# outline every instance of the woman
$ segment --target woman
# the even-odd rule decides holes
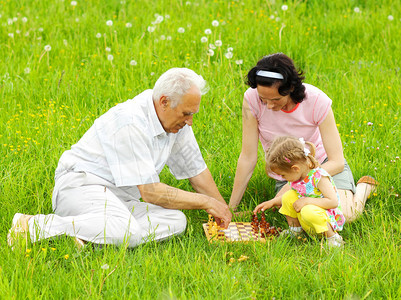
[[[275,137],[286,135],[302,138],[316,144],[316,158],[322,166],[333,178],[338,189],[344,214],[348,222],[355,220],[363,211],[367,199],[377,183],[371,176],[363,176],[355,187],[351,170],[344,158],[341,141],[331,106],[332,101],[328,96],[316,87],[302,82],[304,78],[302,71],[297,71],[292,60],[283,53],[276,53],[262,58],[247,74],[249,89],[244,93],[243,108],[243,125],[242,148],[238,161],[234,184],[229,206],[235,211],[240,202],[257,162],[258,154],[258,141],[260,140],[265,151],[267,150]],[[273,173],[267,174],[276,180],[276,197],[268,201],[272,206],[280,206],[278,199],[291,188],[282,177]]]

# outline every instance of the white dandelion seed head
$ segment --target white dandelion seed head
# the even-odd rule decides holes
[[[275,20],[277,21],[275,22],[278,22],[282,19],[279,17],[278,16]]]
[[[96,36],[96,38],[100,39],[102,37],[101,33],[97,33]]]
[[[270,19],[273,19],[271,20],[275,19],[275,16],[274,15],[270,15]]]
[[[13,19],[13,22],[17,22],[18,20],[18,18],[17,17],[13,17],[12,21]]]
[[[131,66],[136,66],[137,65],[137,61],[133,60],[131,60],[130,63]]]
[[[128,23],[130,22],[126,23],[125,27],[126,25],[126,28],[131,28],[132,27],[132,23]]]
[[[219,22],[217,20],[213,20],[212,22],[212,26],[214,27],[218,27],[219,26]]]
[[[156,74],[153,72],[151,72],[150,75],[153,76]]]
[[[168,15],[165,15],[165,19],[170,19],[170,15],[166,14]]]
[[[179,32],[177,33],[184,33],[185,31],[186,30],[182,27],[179,27],[177,31]]]
[[[71,3],[71,6],[76,6],[77,5],[77,1],[71,1],[70,5]]]
[[[169,41],[173,39],[172,38],[171,36],[167,36],[166,39],[167,40]]]
[[[359,7],[355,7],[354,10],[355,13],[360,13],[361,12]]]
[[[25,36],[28,37],[29,35],[29,31],[25,33]]]
[[[156,43],[160,42],[159,41],[159,39],[155,38],[154,41]]]
[[[38,38],[37,36],[37,40],[42,40],[42,37],[40,35]]]
[[[283,11],[287,11],[288,9],[288,5],[282,5],[281,8]]]
[[[220,40],[216,40],[215,43],[216,48],[217,47],[221,47],[222,45],[222,41]]]
[[[109,54],[107,57],[107,58],[109,61],[113,61],[114,57],[113,55]]]
[[[153,26],[148,26],[147,30],[150,34],[151,33],[155,31],[155,27]]]
[[[226,54],[225,52],[225,56],[227,59],[231,59],[233,57],[233,53],[231,52],[227,52]]]
[[[237,60],[234,62],[238,65],[239,65],[243,64],[243,60],[241,59]]]
[[[210,35],[212,33],[211,29],[207,29],[203,32],[207,35]]]
[[[8,33],[8,35],[10,38],[14,38],[14,33]]]
[[[32,70],[28,67],[24,69],[25,74],[29,74],[31,71]]]
[[[111,52],[111,48],[110,47],[106,47],[105,50],[107,52]]]
[[[68,41],[65,39],[64,38],[63,43],[66,47],[68,45]]]
[[[166,40],[166,36],[165,35],[161,35],[160,38],[160,40]]]
[[[9,18],[8,20],[7,18],[7,23],[8,25],[12,25],[13,24],[13,20]]]
[[[20,34],[21,32],[21,31],[17,29],[16,32],[16,34]]]
[[[160,15],[158,15],[155,22],[159,24],[160,23],[164,20],[164,17]]]
[[[388,18],[389,21],[393,21],[394,19],[395,18],[391,15],[389,15]]]
[[[23,17],[22,20],[23,23],[26,23],[28,21],[27,17]]]
[[[79,18],[76,18],[75,21],[78,22],[79,22]]]
[[[47,52],[51,51],[51,46],[50,45],[46,45],[44,48],[45,51]]]
[[[188,1],[186,3],[187,6],[191,5],[191,3],[192,2]]]
[[[213,56],[214,55],[214,51],[211,49],[209,49],[207,53],[208,56]]]
[[[113,21],[112,20],[108,20],[107,22],[106,20],[106,25],[108,26],[112,26],[113,25]]]
[[[39,32],[43,32],[45,30],[41,27],[39,28],[38,29]]]
[[[227,50],[227,52],[232,52],[233,51],[233,47],[228,47]]]
[[[216,46],[214,44],[210,43],[209,46],[209,48],[214,50],[215,48],[216,50]]]
[[[201,43],[206,43],[208,40],[209,39],[205,36],[204,36],[202,37],[201,38]]]
[[[105,270],[109,269],[109,265],[107,264],[105,264],[101,266],[101,269]]]

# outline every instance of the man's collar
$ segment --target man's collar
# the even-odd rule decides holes
[[[153,92],[151,89],[150,96],[147,102],[149,115],[151,124],[152,126],[154,136],[158,136],[166,133],[156,113],[156,112],[153,99]]]

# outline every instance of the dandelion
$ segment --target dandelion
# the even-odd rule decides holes
[[[288,9],[288,5],[282,5],[281,8],[283,11],[287,11]]]
[[[126,23],[125,27],[126,25],[126,28],[131,28],[132,27],[132,23],[128,23],[130,22]]]
[[[109,61],[113,61],[114,57],[113,55],[109,54],[107,57],[107,58]]]
[[[166,39],[166,40],[170,41],[168,40],[172,40],[172,37],[171,36],[167,36]]]
[[[206,43],[208,40],[208,38],[204,36],[201,38],[201,43]]]
[[[27,250],[26,248],[26,253],[30,253],[31,251],[32,250],[28,248]]]
[[[165,35],[161,35],[160,38],[160,40],[166,40],[166,36]]]
[[[211,29],[207,29],[203,32],[207,35],[210,35],[212,33]]]
[[[44,48],[45,51],[47,52],[51,51],[51,46],[50,45],[46,45]]]
[[[389,15],[388,18],[389,21],[393,21],[394,19],[395,18],[391,15]]]
[[[78,23],[79,22],[79,18],[77,18],[74,20]]]
[[[155,31],[155,27],[153,26],[148,26],[147,30],[150,34],[151,33]]]
[[[12,22],[17,22],[18,20],[17,16],[16,18],[15,16],[12,20],[14,21]]]
[[[69,255],[67,254],[63,256],[65,257],[64,258],[67,260],[69,257]]]
[[[355,7],[354,10],[355,13],[360,13],[361,12],[359,7]]]
[[[232,52],[233,51],[233,47],[228,47],[227,50],[227,52]]]
[[[270,15],[270,17],[269,18],[273,20],[275,17],[274,15]]]
[[[214,56],[214,51],[211,49],[209,49],[207,53],[208,56]]]
[[[219,22],[217,20],[213,20],[212,22],[212,26],[214,27],[218,27],[219,26]]]
[[[109,269],[109,265],[107,264],[105,264],[101,266],[101,269],[105,270]]]
[[[39,32],[43,32],[45,30],[41,27],[39,28],[38,29]]]
[[[76,6],[77,5],[77,1],[71,1],[70,5],[71,3],[71,6]]]
[[[7,35],[11,38],[14,38],[14,33],[10,33]]]
[[[216,39],[215,44],[217,47],[221,47],[222,45],[222,41],[221,40],[217,40]]]
[[[108,26],[112,26],[113,25],[113,21],[112,20],[108,20],[107,22],[106,20],[106,25]]]
[[[133,60],[131,60],[130,63],[131,66],[136,66],[137,65],[137,61]]]
[[[216,46],[213,44],[209,44],[209,48],[214,50],[215,48],[216,50]]]
[[[278,16],[275,20],[277,21],[275,22],[280,22],[281,18],[279,17]]]
[[[184,33],[185,31],[186,30],[182,27],[179,27],[177,31],[180,33]]]
[[[102,35],[100,34],[102,33],[97,33],[96,36],[96,38],[100,39]]]
[[[111,48],[110,47],[106,47],[105,50],[107,52],[111,52]]]
[[[187,6],[191,5],[191,3],[192,2],[188,1],[186,3]]]
[[[158,24],[162,22],[164,19],[164,17],[160,15],[158,15],[155,22]]]
[[[231,52],[227,52],[226,54],[225,52],[225,56],[227,59],[231,59],[233,57],[233,53]]]
[[[28,67],[24,69],[25,74],[29,74],[31,71],[32,70]]]
[[[234,62],[238,65],[242,65],[243,64],[243,60],[241,59],[237,60]]]
[[[28,21],[27,17],[23,17],[22,20],[23,23],[26,23]]]
[[[170,15],[166,14],[168,15],[165,15],[165,19],[170,19]]]

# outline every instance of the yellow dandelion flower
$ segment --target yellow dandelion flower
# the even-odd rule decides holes
[[[69,255],[67,254],[63,256],[65,257],[64,258],[67,260],[69,257]]]

